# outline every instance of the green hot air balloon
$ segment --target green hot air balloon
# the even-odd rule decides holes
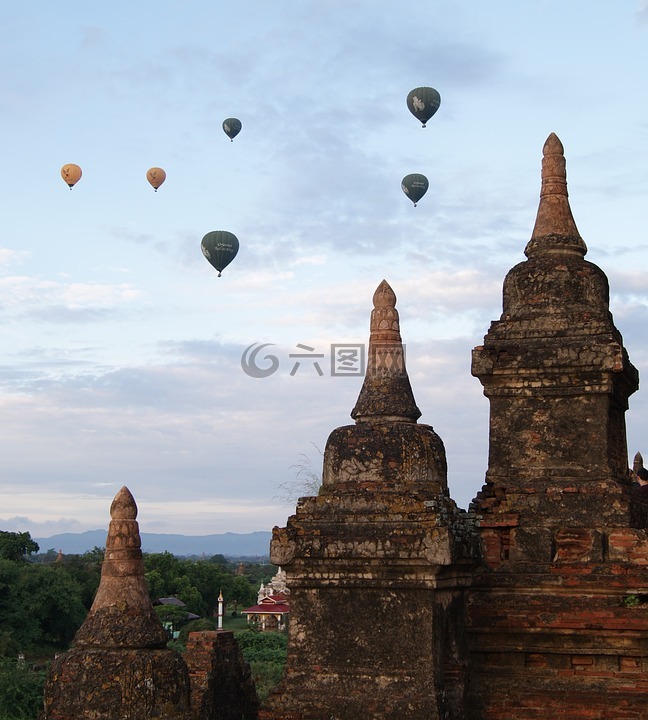
[[[223,269],[230,264],[237,254],[239,249],[239,242],[237,238],[233,233],[226,231],[213,231],[206,234],[201,241],[201,245],[202,253],[209,262],[218,272],[218,277],[220,277]]]
[[[428,179],[423,174],[413,173],[404,177],[401,183],[401,187],[404,192],[414,204],[415,208],[418,201],[424,196],[428,189],[429,185]]]
[[[241,121],[236,118],[228,118],[224,120],[222,126],[224,131],[233,143],[234,136],[235,138],[241,130],[242,126]]]
[[[420,87],[412,90],[407,97],[407,105],[409,110],[418,120],[422,122],[422,127],[426,128],[426,123],[436,112],[440,105],[441,99],[439,94],[434,88],[428,87]]]

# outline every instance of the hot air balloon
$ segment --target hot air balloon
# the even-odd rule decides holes
[[[422,127],[426,128],[426,123],[436,112],[440,105],[441,99],[439,94],[434,88],[428,87],[420,87],[412,90],[407,97],[407,105],[409,110],[416,118],[422,122]]]
[[[70,191],[74,185],[78,182],[82,175],[82,170],[78,165],[74,164],[65,164],[61,169],[61,175],[63,179],[70,188]]]
[[[148,181],[157,193],[157,190],[164,182],[166,178],[166,173],[162,168],[156,167],[152,167],[147,171],[146,176]]]
[[[224,131],[233,143],[234,136],[235,138],[241,130],[242,126],[241,121],[236,118],[228,118],[224,120],[222,126]]]
[[[418,201],[424,196],[428,189],[429,185],[428,179],[423,174],[413,173],[404,177],[401,183],[401,187],[403,191],[414,204],[415,208]]]
[[[220,277],[223,269],[230,264],[237,254],[239,249],[239,242],[237,238],[233,233],[226,231],[213,231],[206,234],[201,241],[201,245],[202,253],[209,262],[218,272],[218,277]]]

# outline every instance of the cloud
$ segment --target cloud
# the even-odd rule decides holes
[[[75,518],[63,517],[56,519],[48,519],[40,521],[28,516],[12,516],[14,517],[0,518],[0,528],[5,531],[10,532],[30,532],[31,537],[48,537],[59,533],[76,532],[81,532],[85,529],[79,521]],[[47,548],[40,548],[40,552],[45,552]]]
[[[161,253],[167,253],[169,250],[169,241],[161,240],[151,233],[146,233],[122,226],[111,226],[107,229],[111,235],[116,238],[128,241],[141,246],[149,246]]]
[[[0,247],[0,271],[13,265],[19,264],[29,258],[30,254],[28,251],[21,251]]]
[[[7,276],[0,279],[0,317],[23,319],[29,317],[49,322],[94,321],[107,314],[115,311],[117,307],[129,304],[141,298],[141,293],[131,284],[108,285],[99,283],[62,282],[25,276]]]
[[[636,16],[637,16],[637,20],[640,25],[645,25],[648,21],[648,0],[638,0],[638,6]]]
[[[261,380],[248,377],[240,370],[239,348],[201,343],[168,346],[170,365],[121,369],[99,375],[69,375],[61,380],[24,382],[20,393],[0,397],[0,409],[8,430],[0,439],[0,449],[5,461],[5,483],[22,489],[14,499],[17,515],[28,499],[33,519],[57,512],[50,495],[79,496],[78,508],[91,502],[95,517],[108,500],[102,489],[125,483],[144,504],[159,503],[155,527],[179,528],[195,508],[202,507],[191,526],[202,532],[217,531],[219,518],[231,520],[234,526],[254,529],[253,523],[274,516],[279,523],[285,512],[274,503],[278,485],[312,443],[323,448],[326,437],[337,425],[350,423],[349,413],[359,392],[360,379],[319,377],[307,361],[293,378],[288,372],[294,361],[284,356],[289,348],[281,349],[282,369],[274,376]],[[431,352],[420,355],[416,342],[408,349],[415,392],[427,418],[461,416],[453,430],[469,428],[475,409],[461,401],[455,375],[464,362],[455,362],[455,353],[466,351],[464,343],[436,343]],[[461,449],[461,469],[476,461]],[[181,519],[174,506],[178,503],[187,509]],[[181,481],[183,489],[181,500],[175,491]],[[474,490],[474,483],[463,490],[463,496]]]

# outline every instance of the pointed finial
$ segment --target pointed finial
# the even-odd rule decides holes
[[[644,463],[642,455],[640,452],[637,452],[634,457],[633,464],[633,472],[636,474],[640,469],[644,467]]]
[[[382,280],[373,296],[374,309],[371,314],[370,333],[366,375],[357,403],[350,416],[358,422],[379,420],[384,421],[416,422],[421,413],[416,405],[405,366],[404,351],[401,338],[398,312],[395,308],[396,295],[386,280]]]
[[[134,498],[127,487],[123,486],[113,499],[110,510],[110,515],[113,520],[136,520],[138,511]]]
[[[395,309],[396,303],[396,296],[390,285],[383,279],[374,293],[372,300],[375,309],[371,312],[370,329],[370,342],[378,340],[390,340],[394,342],[402,343],[400,332],[399,319],[398,311]]]
[[[529,257],[541,254],[577,254],[582,257],[586,254],[587,248],[579,233],[573,218],[568,198],[566,175],[566,164],[563,145],[555,133],[551,133],[544,144],[542,166],[542,183],[539,206],[532,236],[525,249],[525,255]]]

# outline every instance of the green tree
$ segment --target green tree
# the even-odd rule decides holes
[[[187,576],[183,576],[179,578],[176,590],[176,596],[185,603],[187,611],[198,615],[203,615],[203,600],[199,590],[192,584]]]
[[[87,612],[82,600],[82,592],[78,583],[60,567],[0,560],[0,626],[3,632],[3,643],[6,653],[18,650],[27,651],[31,648],[45,646],[66,647],[85,618]]]
[[[283,632],[260,632],[256,630],[245,630],[237,634],[237,639],[243,655],[248,662],[259,661],[273,662],[281,664],[285,663],[287,651],[287,634]]]
[[[231,572],[221,565],[203,561],[189,563],[185,566],[185,570],[193,586],[197,588],[202,598],[202,610],[200,614],[210,616],[216,613],[218,597],[222,591],[224,597],[228,597],[234,578]]]
[[[154,601],[162,597],[167,597],[174,596],[177,591],[177,586],[180,578],[183,574],[181,561],[171,553],[167,552],[161,553],[151,553],[144,554],[145,577],[146,577],[150,597]]]
[[[68,555],[64,556],[61,562],[55,565],[60,572],[62,570],[78,583],[81,589],[82,601],[86,609],[90,609],[98,588],[101,577],[101,570],[104,554],[103,548],[95,548],[94,550],[80,555]]]
[[[83,554],[84,559],[86,559],[88,563],[90,563],[100,568],[104,560],[105,556],[105,547],[101,547],[95,546],[92,550],[87,552]]]
[[[44,564],[53,564],[57,560],[58,556],[58,552],[53,548],[49,548],[45,553],[41,552],[33,555],[30,559],[34,562]]]
[[[22,588],[23,592],[23,608],[36,621],[42,640],[57,646],[67,646],[87,615],[87,611],[82,599],[82,590],[78,583],[59,567],[49,567],[26,566],[23,576]]]
[[[247,578],[233,575],[233,566],[212,560],[218,556],[209,560],[201,559],[178,559],[170,553],[144,554],[147,585],[151,599],[155,601],[161,597],[177,596],[187,604],[189,611],[206,617],[216,615],[218,595],[222,592],[226,603],[242,604],[251,604],[255,599],[258,586],[256,581],[251,585]],[[266,570],[265,577],[269,578],[273,573]],[[263,566],[272,570],[273,566]],[[257,565],[249,566],[256,570]]]
[[[162,597],[166,597],[166,586],[165,581],[161,573],[157,570],[153,570],[145,573],[145,578],[150,598],[155,601]]]
[[[16,562],[22,561],[32,553],[37,553],[39,549],[38,544],[32,540],[29,532],[18,533],[16,532],[0,531],[0,558]]]
[[[273,688],[278,684],[282,677],[284,669],[284,664],[275,662],[259,661],[251,661],[249,664],[260,704],[263,706]]]
[[[181,561],[168,551],[161,553],[148,553],[144,554],[145,571],[149,572],[156,569],[164,579],[167,584],[172,582],[174,578],[178,577],[181,573]]]
[[[21,568],[19,564],[11,561],[0,559],[0,655],[17,655],[21,648],[20,641],[15,635],[15,629],[27,620],[21,612],[20,603],[16,595],[16,590]]]
[[[43,691],[46,671],[33,671],[28,665],[13,658],[6,658],[0,657],[0,718],[8,720],[31,720],[37,717],[43,703]]]
[[[246,577],[252,586],[258,590],[261,583],[267,584],[276,573],[277,567],[269,563],[251,563],[244,566],[244,577]]]
[[[245,576],[238,576],[234,578],[230,592],[231,593],[228,599],[231,600],[234,607],[234,612],[238,612],[239,603],[245,607],[255,604],[258,593],[256,587],[251,585]]]
[[[186,607],[183,607],[175,605],[158,605],[154,609],[160,621],[169,634],[171,635],[173,631],[177,630],[188,622]]]
[[[279,632],[260,632],[253,630],[246,630],[237,634],[237,639],[244,658],[250,665],[260,702],[264,703],[270,691],[281,679],[286,660],[287,650],[287,634]]]

